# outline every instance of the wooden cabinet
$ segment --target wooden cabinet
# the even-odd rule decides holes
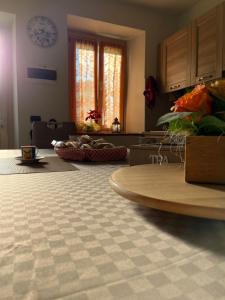
[[[161,79],[163,84],[163,88],[165,92],[169,92],[177,90],[186,87],[190,85],[190,77],[191,55],[191,26],[187,26],[174,34],[168,38],[162,43],[161,48]]]
[[[164,92],[170,92],[184,88],[193,85],[222,77],[222,70],[225,70],[225,3],[212,9],[204,15],[194,20],[192,24],[180,30],[162,42],[160,53],[160,76],[162,88]]]
[[[225,2],[223,5],[222,11],[223,9],[223,27],[222,31],[223,39],[222,38],[223,42],[223,68],[222,68],[224,72],[225,70]]]
[[[194,84],[211,80],[222,77],[222,42],[223,38],[222,34],[223,30],[223,7],[224,6],[220,5],[194,21],[192,25],[192,54],[191,77],[191,83]]]

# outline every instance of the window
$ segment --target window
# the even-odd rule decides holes
[[[70,78],[71,117],[77,123],[84,122],[88,112],[90,110],[96,109],[101,115],[101,126],[103,130],[110,129],[115,116],[121,121],[121,125],[123,125],[124,83],[125,46],[123,42],[117,43],[112,40],[104,41],[98,38],[94,39],[71,37],[70,40],[70,56],[69,60]]]

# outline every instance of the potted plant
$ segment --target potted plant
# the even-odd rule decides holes
[[[91,110],[87,113],[87,117],[85,118],[85,122],[82,122],[79,124],[77,126],[79,130],[79,131],[84,132],[97,132],[101,130],[101,126],[98,123],[101,118],[101,114],[96,110]]]
[[[176,101],[171,109],[171,112],[159,118],[157,125],[168,124],[168,131],[173,134],[185,136],[185,179],[187,182],[214,183],[225,184],[225,98],[225,80],[219,80],[213,83],[205,85],[204,84],[198,85],[191,91],[183,95]]]

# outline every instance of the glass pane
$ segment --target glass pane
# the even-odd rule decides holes
[[[76,68],[75,73],[76,83],[76,87],[75,91],[76,95],[76,122],[82,122],[84,121],[88,111],[95,109],[95,48],[93,44],[86,42],[76,42]]]
[[[120,112],[120,104],[121,82],[121,73],[122,53],[122,49],[117,47],[105,46],[104,48],[103,79],[103,110],[102,123],[105,128],[110,128],[114,118],[116,117],[120,120],[121,117]]]

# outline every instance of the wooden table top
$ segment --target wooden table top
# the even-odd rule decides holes
[[[191,184],[184,181],[184,169],[182,164],[177,164],[157,165],[149,164],[130,167],[123,167],[114,172],[111,177],[110,182],[113,189],[118,193],[124,197],[146,206],[157,209],[181,214],[208,218],[225,220],[225,185],[201,184]]]

